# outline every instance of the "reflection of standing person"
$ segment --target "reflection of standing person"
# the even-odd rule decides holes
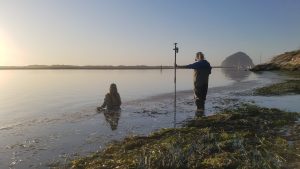
[[[121,114],[120,110],[112,111],[106,110],[108,111],[104,111],[104,115],[106,120],[110,125],[111,126],[111,130],[116,130],[117,128],[119,119]]]
[[[99,111],[104,110],[106,108],[108,110],[118,110],[120,109],[121,101],[120,95],[119,95],[116,84],[112,83],[110,86],[110,91],[106,95],[103,103],[100,108],[99,106],[97,109]]]
[[[176,67],[183,68],[194,69],[194,92],[196,101],[197,109],[198,112],[203,112],[205,107],[205,102],[208,88],[208,84],[209,76],[211,73],[211,67],[209,62],[204,59],[204,55],[202,52],[198,52],[196,55],[195,61],[197,61],[195,63],[183,66],[178,66]]]

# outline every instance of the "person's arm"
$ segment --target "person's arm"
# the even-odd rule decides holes
[[[107,95],[105,96],[103,104],[102,103],[101,108],[105,108],[107,105],[109,101],[109,94],[105,94]]]
[[[188,68],[186,66],[188,65],[177,65],[176,63],[176,68]]]
[[[192,69],[198,69],[199,67],[199,62],[194,62],[196,63],[190,64],[185,66],[185,68]]]
[[[104,101],[102,105],[99,107],[104,108],[106,107],[106,102],[104,98]]]
[[[191,69],[198,69],[200,66],[198,62],[195,62],[195,63],[187,65],[176,65],[177,68]]]
[[[186,65],[186,68],[193,69],[211,69],[211,67],[209,63],[207,61],[203,60],[204,61],[199,61],[192,64]]]

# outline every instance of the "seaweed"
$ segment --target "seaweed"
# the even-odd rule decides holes
[[[296,121],[300,118],[300,113],[285,112],[277,109],[262,108],[254,105],[244,104],[236,108],[228,109],[215,115],[206,117],[197,117],[192,120],[188,121],[180,128],[176,128],[162,129],[147,136],[142,137],[138,136],[129,137],[119,142],[113,143],[103,150],[95,153],[89,156],[75,159],[65,168],[72,168],[76,169],[87,168],[97,168],[101,169],[114,168],[119,168],[123,169],[132,168],[154,169],[162,168],[166,169],[205,168],[213,169],[224,168],[292,168],[298,165],[300,151],[299,144],[299,125]],[[289,138],[293,138],[292,142]]]
[[[271,96],[278,95],[296,94],[300,94],[300,80],[294,79],[296,80],[288,80],[284,82],[280,83],[273,84],[269,86],[264,87],[256,89],[254,92],[255,95]]]

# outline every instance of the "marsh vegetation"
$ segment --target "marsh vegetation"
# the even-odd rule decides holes
[[[254,93],[257,95],[270,96],[280,95],[293,94],[300,94],[300,80],[296,80],[296,79],[294,80],[288,80],[284,82],[280,83],[273,84],[268,86],[256,89]]]
[[[295,167],[300,159],[299,155],[300,151],[299,142],[299,123],[296,122],[300,117],[299,113],[286,112],[276,109],[263,108],[248,104],[243,104],[236,108],[224,110],[216,115],[205,117],[198,117],[194,119],[186,121],[184,125],[180,128],[162,129],[147,136],[137,136],[129,137],[119,142],[115,142],[108,146],[105,150],[95,153],[90,156],[73,160],[67,168],[71,167],[76,169],[87,168],[150,168],[165,168],[169,169],[180,168],[263,168],[291,168]]]

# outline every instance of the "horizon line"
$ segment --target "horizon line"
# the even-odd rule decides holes
[[[116,66],[110,65],[87,65],[83,66],[75,65],[28,65],[26,66],[0,66],[1,71],[2,70],[6,70],[11,69],[9,70],[18,69],[60,69],[173,69],[174,67],[175,66],[165,65],[155,65],[157,66],[149,65],[132,65],[134,66],[128,65],[120,65]],[[232,67],[213,66],[211,66],[213,67],[211,68],[234,68]]]

